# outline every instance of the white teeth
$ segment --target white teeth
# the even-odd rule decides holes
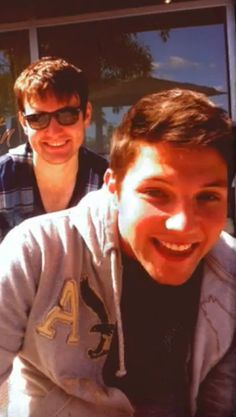
[[[55,143],[50,143],[47,145],[54,147],[58,147],[62,146],[67,142],[57,143],[53,142]]]
[[[160,243],[165,247],[166,247],[171,250],[176,251],[180,251],[178,252],[185,251],[191,248],[192,244],[180,244],[172,243],[161,241]]]

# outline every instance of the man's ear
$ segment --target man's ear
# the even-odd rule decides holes
[[[86,129],[89,125],[90,125],[92,116],[92,106],[91,102],[88,101],[86,107],[84,118],[84,125]]]
[[[104,176],[104,183],[109,191],[110,193],[115,194],[117,191],[117,184],[116,179],[114,175],[114,173],[112,169],[108,168],[105,173]]]
[[[19,111],[18,114],[18,119],[23,129],[25,134],[28,135],[28,128],[25,120],[21,111]]]

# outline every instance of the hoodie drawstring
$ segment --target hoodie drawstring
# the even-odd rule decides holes
[[[119,368],[116,373],[116,376],[119,377],[126,375],[127,371],[126,371],[124,355],[124,336],[121,316],[120,303],[118,292],[117,277],[117,272],[118,268],[117,261],[117,255],[114,249],[111,252],[111,267],[112,285],[114,298],[115,308],[117,323],[118,345],[119,357]]]

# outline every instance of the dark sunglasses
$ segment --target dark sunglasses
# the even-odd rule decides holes
[[[71,107],[67,106],[69,107],[64,107],[53,112],[40,112],[28,115],[24,113],[23,114],[24,119],[26,120],[31,128],[36,130],[40,130],[45,128],[48,127],[52,117],[54,117],[60,125],[65,126],[73,125],[77,122],[79,118],[79,114],[81,110],[80,107]]]

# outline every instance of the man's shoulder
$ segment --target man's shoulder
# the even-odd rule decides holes
[[[29,179],[32,167],[32,154],[27,149],[27,145],[23,144],[15,148],[10,149],[6,154],[0,157],[0,192],[7,191],[17,188],[22,185],[26,186],[30,179]]]
[[[41,241],[42,245],[51,243],[53,245],[58,239],[62,241],[70,239],[71,230],[75,229],[74,226],[74,211],[75,207],[59,211],[57,212],[45,213],[37,216],[29,218],[21,222],[18,226],[11,230],[8,234],[19,234],[25,237],[23,240],[35,242],[35,238],[39,245]]]
[[[217,242],[211,250],[207,256],[207,260],[209,264],[219,275],[223,275],[233,279],[236,285],[236,239],[232,236],[226,232],[222,232]]]
[[[90,168],[99,173],[104,173],[108,166],[108,162],[107,159],[102,156],[98,154],[97,154],[86,147],[82,146],[80,149],[79,158],[80,156],[80,163],[82,164],[86,164],[87,168]]]
[[[6,164],[10,165],[19,164],[25,163],[30,164],[32,163],[32,153],[29,149],[26,143],[24,143],[14,148],[10,148],[8,152],[0,157],[0,169],[6,165]]]

